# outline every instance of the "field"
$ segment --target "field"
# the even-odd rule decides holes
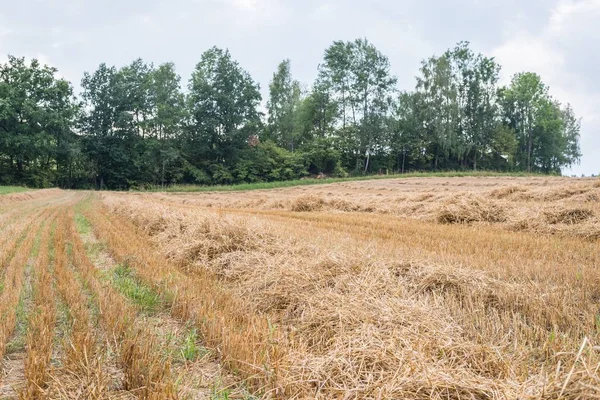
[[[29,190],[27,188],[16,186],[0,186],[0,195],[11,193],[16,193],[25,191]]]
[[[76,192],[53,189],[0,195],[0,399],[478,399],[600,399],[600,180],[552,177],[421,177],[340,182],[329,184],[235,192],[167,193]]]

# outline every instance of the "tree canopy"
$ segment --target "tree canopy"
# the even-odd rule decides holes
[[[507,86],[499,86],[500,65],[491,57],[475,53],[467,42],[461,42],[444,53],[422,61],[413,91],[399,91],[388,58],[366,39],[335,42],[326,49],[315,81],[308,88],[293,78],[292,62],[286,58],[277,66],[268,87],[268,98],[263,101],[259,85],[228,51],[214,47],[204,52],[185,86],[172,63],[154,65],[138,59],[122,67],[100,64],[95,71],[83,73],[80,97],[75,97],[71,83],[59,77],[57,69],[11,56],[0,67],[0,184],[38,187],[99,188],[125,189],[147,185],[190,184],[222,184],[292,179],[319,173],[340,176],[391,171],[461,170],[478,169],[557,173],[579,161],[581,154],[579,146],[580,121],[569,104],[560,104],[536,72],[518,72]]]

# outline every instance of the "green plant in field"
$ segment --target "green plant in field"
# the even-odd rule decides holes
[[[76,226],[77,229],[80,234],[86,234],[90,233],[92,229],[91,225],[87,219],[81,214],[77,213],[79,214],[75,214],[74,218]]]
[[[92,227],[89,221],[80,213],[76,213],[74,217],[75,225],[77,230],[80,235],[87,235],[92,233]],[[106,249],[106,244],[100,240],[96,242],[86,242],[85,245],[86,252],[92,260],[96,260],[101,252]],[[79,204],[76,208],[80,210],[88,206],[87,203],[88,200],[86,200]]]
[[[553,329],[550,333],[549,339],[549,343],[553,343],[556,340],[557,336],[556,331]]]
[[[230,398],[230,391],[227,389],[219,389],[213,388],[210,399],[213,400],[229,400]]]
[[[202,347],[197,345],[198,339],[197,330],[193,327],[188,333],[185,338],[181,348],[181,352],[182,358],[186,361],[194,361],[201,355],[206,354],[206,349]]]
[[[121,293],[146,312],[154,312],[160,307],[161,301],[160,296],[153,290],[139,281],[126,262],[116,266],[112,271],[111,279],[114,285]]]

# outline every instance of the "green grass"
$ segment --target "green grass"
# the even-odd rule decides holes
[[[102,278],[109,282],[124,296],[137,306],[143,313],[152,314],[157,312],[165,305],[165,300],[157,292],[140,280],[126,262],[116,265],[103,273]],[[106,250],[106,244],[100,240],[96,242],[84,244],[87,256],[93,261],[97,260],[100,253]],[[77,230],[80,235],[89,234],[93,232],[92,226],[88,220],[80,213],[75,213],[74,219]],[[79,207],[78,211],[87,206],[87,204]]]
[[[181,355],[184,360],[192,362],[196,360],[199,356],[203,356],[207,353],[206,349],[198,345],[198,340],[199,340],[197,332],[195,328],[191,328],[185,337],[183,343],[181,347]]]
[[[89,243],[91,242],[85,242],[84,245],[87,256],[94,262],[96,262],[101,252],[106,251],[106,243],[99,241]],[[77,230],[80,235],[87,235],[93,232],[92,226],[88,220],[80,213],[76,213],[74,216],[75,225]],[[81,210],[83,206],[82,207],[79,203],[76,207],[77,212]]]
[[[136,277],[134,273],[126,263],[118,264],[111,272],[111,279],[113,284],[118,291],[126,297],[128,298],[144,312],[153,313],[158,311],[162,304],[160,296],[153,290],[149,287],[145,285]]]
[[[92,227],[90,223],[82,214],[78,213],[74,215],[74,218],[76,227],[79,234],[88,234],[92,232]]]
[[[30,190],[29,188],[16,186],[0,186],[0,195],[5,194],[22,192],[25,191]]]
[[[410,178],[439,177],[499,177],[508,176],[512,177],[539,176],[535,174],[521,173],[509,173],[486,171],[450,171],[448,172],[418,172],[402,174],[382,175],[374,175],[339,178],[313,179],[315,178],[284,181],[267,182],[247,183],[231,185],[217,185],[211,186],[189,185],[173,185],[165,188],[157,187],[152,187],[149,191],[159,192],[163,191],[170,192],[225,192],[238,191],[261,190],[299,186],[336,183],[340,182],[387,179]]]

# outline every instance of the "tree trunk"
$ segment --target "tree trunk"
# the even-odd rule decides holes
[[[342,93],[342,98],[343,116],[343,129],[345,129],[346,125],[346,107],[345,94],[345,90],[343,90]]]
[[[405,168],[405,158],[406,152],[403,148],[402,164],[402,166],[401,173],[404,174]]]
[[[164,159],[162,165],[162,171],[161,184],[163,191],[164,189],[164,183],[165,169],[165,165],[166,161]]]
[[[528,135],[528,141],[527,160],[527,170],[530,174],[531,170],[531,165],[532,145],[532,133],[530,128]]]

